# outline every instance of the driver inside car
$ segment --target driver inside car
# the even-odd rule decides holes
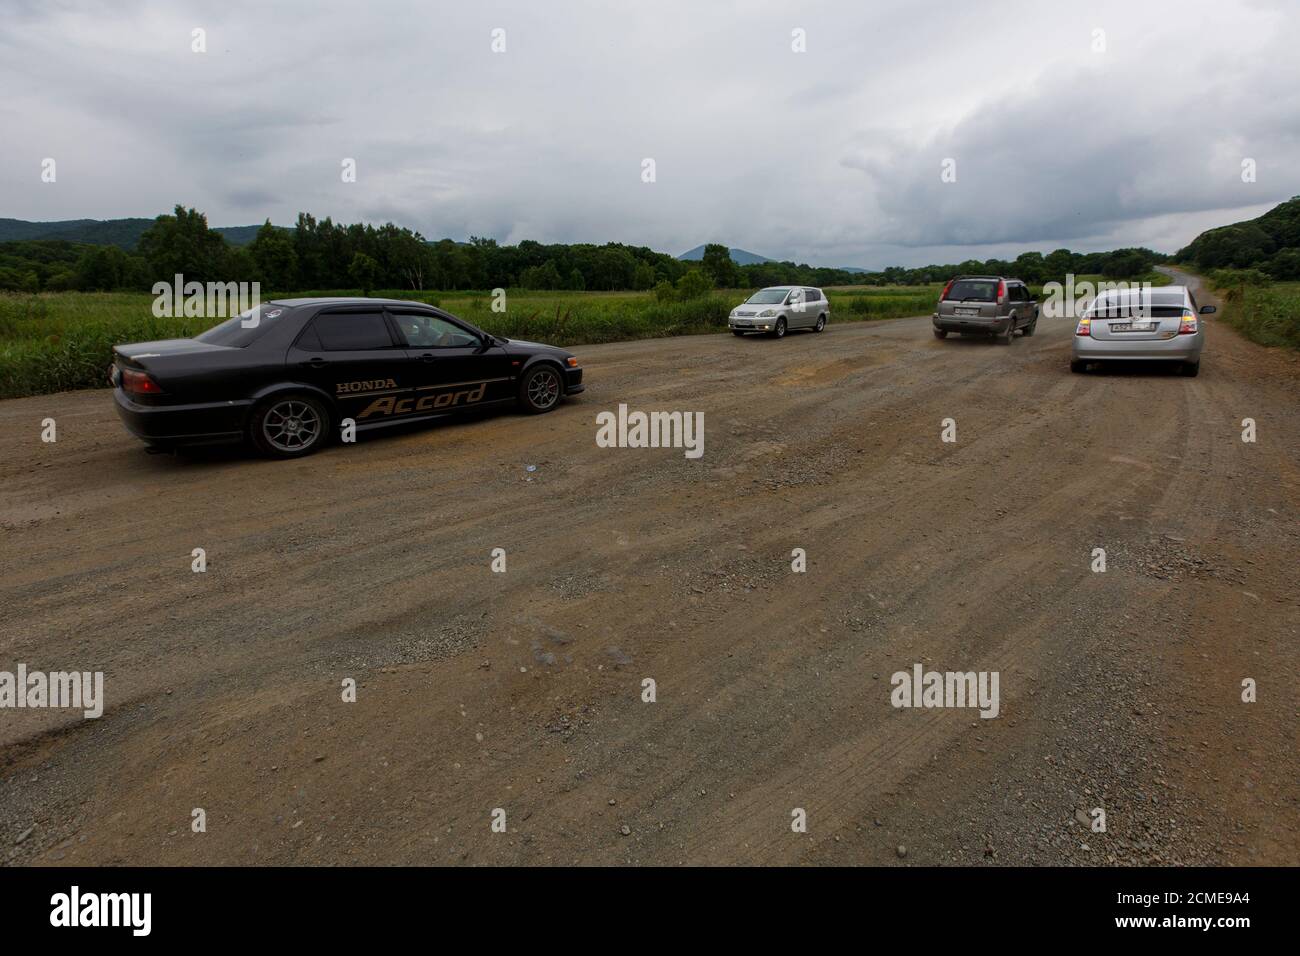
[[[406,316],[404,332],[411,343],[417,343],[423,347],[448,347],[454,345],[451,330],[440,330],[436,324],[430,320],[423,317]]]

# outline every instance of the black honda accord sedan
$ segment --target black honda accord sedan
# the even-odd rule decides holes
[[[583,391],[582,370],[573,354],[555,347],[493,336],[444,311],[418,302],[368,298],[318,298],[270,300],[193,337],[116,346],[110,373],[118,413],[131,432],[155,448],[247,441],[268,457],[289,458],[310,454],[351,427],[358,431],[447,416],[483,407],[514,404],[533,414],[553,410],[564,396]]]

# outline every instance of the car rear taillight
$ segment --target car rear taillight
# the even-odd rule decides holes
[[[1089,336],[1091,331],[1091,317],[1081,317],[1078,321],[1075,332],[1075,336]]]
[[[127,368],[123,368],[122,373],[122,386],[125,391],[137,394],[162,394],[163,390],[147,373]]]
[[[941,294],[940,301],[947,300],[949,291],[956,280],[951,278],[944,287],[944,288]]]
[[[1198,331],[1198,320],[1195,314],[1188,310],[1184,310],[1182,317],[1178,334],[1196,334]]]
[[[997,300],[1000,301],[1006,296],[1006,285],[1004,281],[999,280],[997,291]]]

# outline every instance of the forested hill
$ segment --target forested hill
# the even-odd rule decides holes
[[[1204,232],[1178,253],[1177,259],[1194,265],[1203,270],[1222,268],[1259,269],[1278,281],[1300,279],[1300,195],[1282,203],[1255,219],[1213,228]]]

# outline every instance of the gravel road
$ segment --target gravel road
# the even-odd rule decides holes
[[[0,402],[0,669],[104,671],[106,712],[95,721],[66,710],[0,709],[0,860],[13,864],[505,863],[977,864],[1300,863],[1297,738],[1300,638],[1300,362],[1254,345],[1210,319],[1201,376],[1191,380],[1148,367],[1081,376],[1067,370],[1072,321],[1042,319],[1036,335],[1004,345],[930,335],[928,318],[848,324],[779,341],[712,335],[580,348],[589,390],[548,416],[503,415],[376,436],[299,461],[271,463],[228,452],[152,457],[119,426],[105,390]],[[597,447],[595,415],[623,402],[633,409],[704,412],[705,451]],[[923,668],[999,674],[1000,711],[891,707],[891,674]],[[45,417],[57,420],[58,442],[39,440]],[[492,549],[506,549],[506,573],[490,570]],[[206,549],[207,572],[192,572],[192,549]],[[1255,419],[1258,441],[1242,442],[1242,419]],[[1258,701],[1242,702],[1243,679],[1257,681]],[[806,550],[807,572],[791,571],[794,548]],[[939,440],[945,418],[956,421],[956,442]],[[1092,571],[1094,548],[1106,549],[1107,571]],[[192,832],[193,810],[204,809],[207,832]],[[1105,811],[1106,832],[1092,832],[1092,810]]]

